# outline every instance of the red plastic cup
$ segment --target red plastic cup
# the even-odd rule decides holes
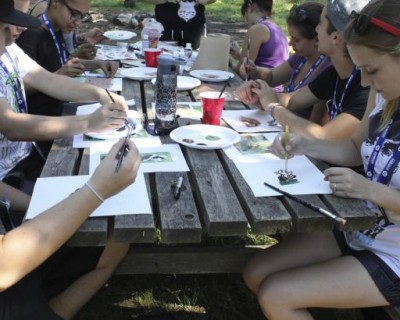
[[[161,53],[161,49],[153,48],[149,48],[144,50],[145,60],[146,66],[156,68],[157,66],[157,58]]]
[[[203,124],[220,125],[220,122],[223,108],[226,95],[225,92],[219,99],[220,92],[214,91],[206,91],[208,92],[203,92],[199,95],[201,99],[203,114],[202,120]]]

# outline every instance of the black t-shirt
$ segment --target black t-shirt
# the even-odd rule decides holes
[[[340,79],[334,66],[330,66],[308,85],[311,92],[319,99],[327,101],[327,108],[331,111],[335,88],[337,82],[336,102],[338,106],[348,79]],[[349,86],[345,96],[344,95],[340,113],[344,112],[350,114],[359,119],[363,117],[367,104],[369,92],[369,88],[361,87],[361,77],[359,72],[353,79]]]
[[[50,32],[42,27],[30,28],[23,32],[17,41],[17,43],[23,51],[45,69],[52,73],[58,70],[62,65],[57,50],[55,46]],[[62,113],[62,107],[59,100],[50,97],[45,94],[39,92],[27,96],[28,108],[28,112],[32,114],[55,116],[60,116]],[[63,37],[62,32],[56,32],[56,37]]]
[[[30,28],[23,32],[17,40],[17,43],[23,51],[45,69],[52,73],[60,69],[62,65],[56,46],[55,47],[51,33],[42,27]],[[41,92],[37,92],[27,96],[28,113],[33,114],[51,116],[62,116],[62,102]],[[41,141],[36,143],[46,157],[47,156],[53,141]],[[59,39],[63,37],[62,32],[56,32],[56,37]]]
[[[197,49],[199,47],[201,35],[203,34],[205,22],[206,22],[205,15],[205,6],[201,4],[196,5],[195,0],[188,0],[177,3],[168,3],[160,4],[155,6],[155,19],[162,24],[164,28],[164,31],[160,40],[167,41],[178,41],[178,45],[183,46],[187,43],[191,43],[193,49]]]

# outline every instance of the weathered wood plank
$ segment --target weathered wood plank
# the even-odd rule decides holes
[[[385,307],[384,309],[387,314],[389,315],[392,320],[400,320],[400,307]]]
[[[307,207],[283,196],[278,198],[280,198],[292,216],[293,222],[293,229],[298,232],[309,232],[323,230],[329,230],[334,227],[335,223],[332,219],[328,218],[321,214],[314,211]],[[303,200],[311,203],[321,208],[328,209],[324,204],[318,197],[317,195],[297,195],[297,197]]]
[[[215,151],[201,150],[186,148],[184,149],[193,181],[193,185],[203,221],[206,230],[210,236],[236,236],[245,235],[247,230],[247,219],[239,201]]]
[[[220,154],[221,160],[229,175],[233,187],[244,210],[251,227],[253,233],[258,234],[272,234],[288,232],[292,227],[292,220],[291,216],[280,200],[275,197],[255,197],[251,189],[233,162],[233,161],[228,158],[221,149]]]
[[[145,179],[147,191],[150,202],[152,209],[153,214],[145,214],[123,215],[115,216],[114,219],[114,235],[113,235],[117,242],[138,243],[153,243],[155,239],[155,232],[154,209],[154,198],[152,192],[149,174],[145,174]],[[136,199],[132,199],[133,206]]]
[[[131,247],[127,256],[117,270],[116,274],[182,274],[235,273],[241,273],[245,264],[255,254],[264,250],[267,246],[237,246],[231,247],[229,246],[219,247],[189,246],[179,247],[151,247],[141,248]]]
[[[72,144],[72,138],[64,138],[62,139],[58,139],[54,141],[51,152],[49,154],[45,165],[41,174],[41,177],[61,176],[76,175],[79,167],[79,150],[71,148]]]
[[[80,227],[77,231],[68,242],[69,245],[74,246],[103,246],[106,244],[108,236],[108,217],[97,217],[95,218],[88,218]],[[84,149],[82,155],[81,161],[78,173],[80,175],[89,175],[89,160],[90,154],[89,149]]]
[[[191,188],[189,179],[187,173],[157,173],[155,177],[157,204],[159,214],[162,243],[167,244],[198,243],[201,241],[202,233],[202,228]],[[184,176],[184,182],[179,200],[174,199],[172,191],[173,187],[179,176]]]
[[[374,213],[366,207],[364,203],[360,200],[346,198],[342,198],[334,195],[322,195],[321,198],[326,203],[328,207],[335,211],[340,216],[347,219],[346,225],[344,226],[346,230],[360,230],[369,228],[373,227],[376,217]]]

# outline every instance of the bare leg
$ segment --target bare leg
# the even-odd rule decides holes
[[[328,261],[314,264],[309,266],[278,272],[267,277],[260,286],[258,297],[260,305],[264,313],[269,320],[289,320],[294,319],[298,320],[313,319],[306,308],[311,307],[344,308],[351,308],[368,307],[388,305],[388,303],[379,291],[370,277],[368,273],[359,261],[353,257],[349,256],[344,256]]]
[[[126,255],[129,248],[129,244],[116,243],[110,240],[107,244],[103,252],[95,269],[89,272],[74,282],[63,292],[48,302],[54,312],[64,319],[72,319],[77,312],[86,304],[111,276],[120,263]]]
[[[267,249],[263,252],[254,256],[246,265],[243,274],[245,282],[251,291],[255,294],[257,294],[262,281],[268,276],[277,272],[290,269],[325,261],[341,256],[341,252],[337,245],[335,238],[331,232],[316,232],[314,233],[296,233],[289,236],[283,241]]]

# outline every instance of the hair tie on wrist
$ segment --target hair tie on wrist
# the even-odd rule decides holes
[[[281,106],[280,105],[279,103],[271,103],[270,105],[269,103],[270,109],[270,113],[273,119],[276,121],[276,120],[275,116],[274,111],[277,106]]]
[[[85,184],[96,197],[103,203],[105,200],[87,181]]]

